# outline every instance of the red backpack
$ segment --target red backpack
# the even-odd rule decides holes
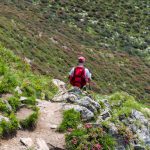
[[[84,88],[82,87],[86,85],[86,81],[85,68],[83,67],[76,67],[74,70],[73,76],[70,78],[70,83],[74,86],[76,86],[80,88]]]

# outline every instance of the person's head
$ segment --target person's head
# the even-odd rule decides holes
[[[78,57],[78,62],[80,63],[84,63],[85,62],[85,58],[83,56],[79,56],[81,57]]]

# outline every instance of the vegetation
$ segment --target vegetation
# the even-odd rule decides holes
[[[10,136],[16,133],[17,130],[19,125],[18,121],[14,114],[12,113],[9,117],[10,121],[2,120],[0,123],[0,137],[3,137]]]
[[[77,127],[80,123],[81,122],[80,113],[75,111],[74,109],[69,109],[71,110],[64,111],[63,116],[63,120],[61,124],[62,125],[60,125],[58,130],[61,132],[67,131],[67,129],[70,129],[75,128],[73,129],[77,128]]]
[[[56,93],[57,89],[52,83],[51,78],[47,76],[44,76],[39,74],[35,74],[31,71],[30,66],[30,65],[20,58],[16,56],[13,52],[0,45],[0,97],[1,95],[0,102],[0,114],[8,119],[2,119],[0,122],[0,136],[2,137],[9,136],[16,133],[16,131],[18,128],[19,124],[25,129],[33,129],[36,125],[36,124],[38,117],[38,110],[36,107],[36,98],[47,99],[49,99]],[[20,108],[21,105],[26,105],[26,107],[30,107],[33,111],[33,112],[29,117],[24,120],[19,121],[17,117],[16,118],[16,113]],[[21,97],[25,97],[26,98],[24,101],[20,101]],[[11,95],[7,98],[4,98],[6,94]]]
[[[146,110],[142,109],[142,108],[146,107],[142,104],[141,104],[135,100],[133,96],[131,96],[128,94],[123,92],[121,93],[117,92],[110,96],[109,102],[111,103],[112,109],[113,120],[115,121],[118,117],[119,119],[119,116],[124,115],[127,117],[131,114],[133,109],[137,110],[141,112],[146,116],[144,117],[150,117],[150,112],[149,114]],[[120,108],[121,106],[121,110]]]
[[[34,129],[36,126],[37,121],[39,113],[39,110],[36,108],[34,112],[27,118],[25,120],[21,120],[20,123],[21,127],[23,127],[23,129]]]
[[[89,124],[85,124],[83,128],[74,130],[70,133],[66,135],[66,139],[67,147],[68,150],[82,150],[86,149],[99,150],[103,149],[106,150],[111,149],[113,150],[116,142],[115,141],[114,139],[101,128],[100,127],[94,128]]]
[[[136,97],[136,99],[149,104],[150,90],[149,86],[150,80],[149,76],[150,72],[149,55],[149,30],[148,25],[149,21],[148,12],[148,3],[146,0],[118,1],[120,0],[113,1],[103,0],[87,1],[83,0],[79,2],[75,0],[70,1],[68,0],[63,1],[59,0],[52,1],[46,0],[28,1],[24,0],[21,2],[9,0],[10,1],[1,2],[0,8],[1,12],[0,23],[0,43],[6,47],[12,50],[23,58],[26,57],[32,61],[31,65],[34,72],[39,72],[43,74],[51,75],[53,77],[67,80],[67,73],[72,66],[76,64],[76,59],[78,55],[84,55],[87,59],[87,67],[92,71],[94,84],[92,84],[92,89],[102,94],[106,94],[113,93],[117,91],[124,91]],[[27,91],[25,95],[29,92],[30,96],[36,95],[40,96],[41,88],[36,94],[34,89],[38,90],[34,81],[38,80],[36,77],[28,74],[29,75],[25,75],[28,79],[23,81],[23,85],[24,91]],[[13,79],[8,79],[6,74],[6,80],[2,81],[6,84],[7,80],[13,81],[13,85],[17,84]],[[41,77],[40,81],[45,84],[47,80],[46,80]],[[51,93],[46,92],[45,97],[51,97]],[[6,92],[10,89],[1,88]],[[32,80],[32,82],[28,84],[27,80]]]

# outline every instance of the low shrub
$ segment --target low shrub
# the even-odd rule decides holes
[[[17,81],[16,76],[9,72],[8,72],[6,73],[5,73],[1,82],[0,83],[0,93],[12,93],[14,89],[17,85]]]
[[[36,97],[32,96],[34,97],[27,97],[27,99],[22,102],[25,104],[30,105],[34,105],[38,102],[36,102]]]
[[[10,113],[10,111],[7,106],[2,100],[1,98],[0,100],[0,111],[6,113]]]
[[[20,121],[20,124],[23,129],[26,129],[33,130],[36,126],[39,114],[39,109],[37,108],[35,108],[34,112],[27,118],[23,120]]]
[[[109,149],[114,150],[114,147],[116,143],[114,139],[101,128],[93,128],[92,125],[88,124],[85,124],[85,127],[80,129],[76,129],[74,130],[70,133],[66,135],[66,145],[68,150],[85,150],[89,149],[96,150],[107,150]]]
[[[69,109],[71,110],[64,111],[63,116],[63,120],[61,124],[62,125],[60,125],[58,130],[61,132],[63,132],[70,128],[77,128],[77,127],[81,122],[80,113],[74,110],[75,109]]]
[[[3,137],[11,136],[11,135],[15,134],[18,128],[18,121],[14,114],[10,114],[9,119],[11,120],[9,121],[2,120],[0,123],[0,135]]]
[[[12,108],[15,113],[17,110],[18,110],[21,103],[19,99],[19,97],[12,96],[14,97],[10,97],[8,101]]]

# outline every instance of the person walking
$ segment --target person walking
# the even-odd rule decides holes
[[[69,73],[69,80],[71,85],[75,87],[77,87],[81,89],[83,89],[83,87],[85,87],[88,83],[90,87],[91,75],[90,71],[86,68],[84,66],[85,62],[85,58],[82,56],[80,57],[78,57],[78,64],[75,68],[74,66]]]

